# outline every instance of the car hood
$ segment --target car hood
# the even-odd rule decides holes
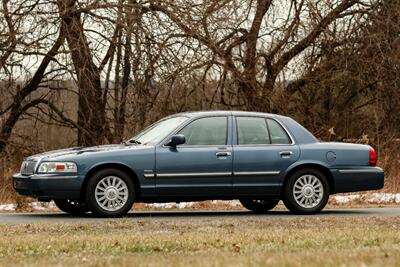
[[[145,145],[117,144],[113,144],[111,145],[104,145],[88,147],[76,147],[64,149],[54,150],[30,156],[25,160],[33,160],[54,159],[71,156],[85,155],[95,153],[106,152],[111,151],[131,149],[136,149],[140,150],[141,149],[148,148],[150,147]]]

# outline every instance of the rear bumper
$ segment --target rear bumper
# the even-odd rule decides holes
[[[384,172],[381,168],[377,167],[362,167],[358,168],[349,168],[331,169],[333,177],[334,183],[334,193],[355,192],[360,191],[375,190],[383,188],[384,184]]]
[[[18,174],[13,175],[12,179],[13,181],[13,186],[15,190],[19,195],[28,196],[36,198],[51,199],[79,199],[83,180],[83,177],[75,175],[63,175],[45,174],[25,176],[18,173]]]

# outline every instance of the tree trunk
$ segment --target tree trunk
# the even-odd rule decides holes
[[[78,110],[78,145],[83,146],[92,146],[103,142],[105,134],[104,128],[105,126],[105,111],[102,99],[101,83],[99,70],[95,64],[85,35],[79,12],[76,11],[76,0],[58,0],[57,2],[60,14],[68,32],[66,37],[77,77],[79,93]]]

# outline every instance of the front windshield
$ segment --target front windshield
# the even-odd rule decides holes
[[[181,116],[182,117],[174,117],[167,119],[162,120],[152,125],[131,139],[132,140],[137,143],[142,144],[156,144],[163,140],[165,138],[175,129],[182,123],[188,119],[189,118],[185,117]]]

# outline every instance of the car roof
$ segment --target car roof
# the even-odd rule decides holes
[[[242,111],[222,110],[217,110],[215,111],[194,111],[184,112],[172,115],[173,116],[184,116],[193,117],[210,116],[214,116],[218,115],[225,116],[229,115],[244,116],[266,116],[273,117],[280,116],[280,115],[268,113],[256,112]]]

